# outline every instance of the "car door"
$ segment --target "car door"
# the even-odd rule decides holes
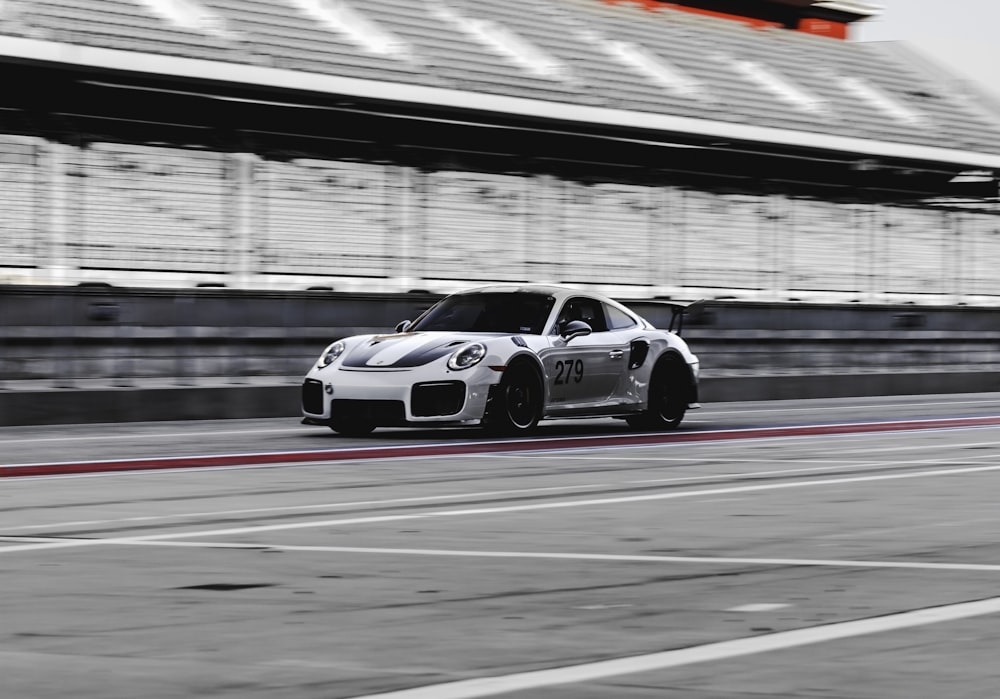
[[[601,302],[587,297],[573,297],[566,300],[558,317],[551,346],[542,358],[548,382],[549,400],[553,407],[578,407],[605,402],[615,394],[620,378],[624,376],[628,346],[617,333],[608,331]],[[582,320],[592,328],[592,334],[565,340],[558,333],[570,320]]]
[[[605,303],[603,307],[609,334],[615,335],[612,342],[615,346],[624,350],[621,361],[616,368],[619,374],[619,378],[612,396],[614,402],[624,405],[640,403],[642,398],[636,389],[633,377],[635,371],[646,363],[649,343],[643,336],[641,324],[634,315],[619,307]]]

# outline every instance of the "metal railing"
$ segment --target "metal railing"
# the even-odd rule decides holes
[[[100,143],[76,147],[25,137],[0,138],[0,283],[62,283],[103,282],[124,286],[189,287],[201,284],[253,289],[301,289],[320,285],[353,292],[397,292],[417,288],[440,290],[486,281],[568,282],[631,295],[878,302],[920,300],[932,303],[988,303],[1000,298],[1000,213],[992,203],[973,209],[910,207],[860,201],[823,201],[755,191],[697,190],[670,184],[574,181],[549,175],[433,170],[391,164],[297,158],[279,162],[250,154],[225,154],[196,149]]]

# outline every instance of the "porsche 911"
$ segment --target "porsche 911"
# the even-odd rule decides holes
[[[677,428],[689,408],[698,407],[699,361],[675,329],[658,329],[624,305],[604,296],[553,286],[488,286],[448,295],[412,321],[404,321],[388,334],[351,336],[327,345],[305,378],[302,388],[303,423],[326,426],[343,435],[363,436],[378,427],[479,425],[499,435],[529,434],[542,419],[606,417],[624,419],[634,428],[652,431]]]

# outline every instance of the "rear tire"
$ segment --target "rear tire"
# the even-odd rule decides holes
[[[648,409],[642,413],[626,418],[629,425],[637,429],[663,431],[676,429],[681,423],[686,413],[688,402],[686,388],[688,384],[685,368],[677,358],[662,359],[655,367],[650,381],[648,399]]]
[[[528,364],[522,361],[507,368],[491,399],[485,421],[485,428],[493,434],[510,435],[527,435],[534,430],[541,417],[542,410],[543,388],[538,373]]]

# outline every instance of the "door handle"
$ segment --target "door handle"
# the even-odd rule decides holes
[[[613,350],[609,352],[609,357],[612,359],[621,359],[624,355],[624,350]]]

